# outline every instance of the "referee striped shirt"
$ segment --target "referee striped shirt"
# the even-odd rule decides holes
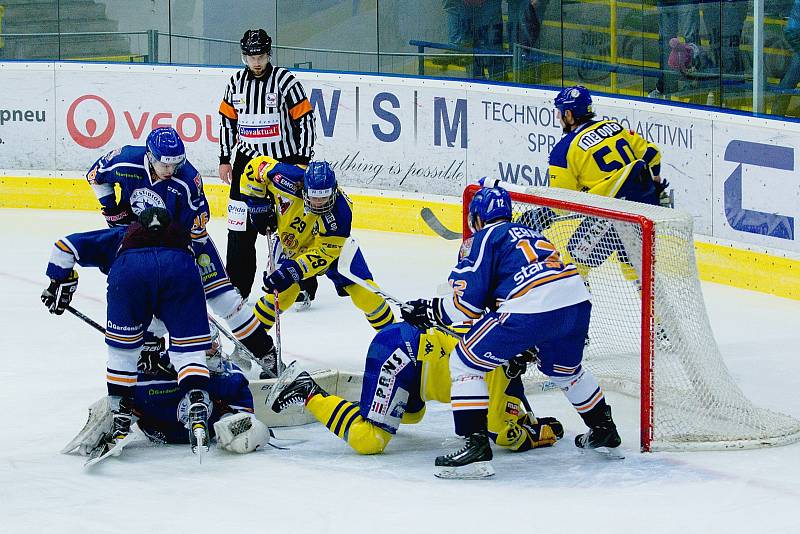
[[[288,69],[269,65],[263,77],[257,78],[246,67],[230,77],[219,110],[221,116],[220,145],[220,163],[230,163],[233,151],[239,151],[252,158],[261,155],[269,156],[279,160],[292,157],[300,157],[308,160],[312,158],[315,139],[315,127],[313,110],[301,84]]]

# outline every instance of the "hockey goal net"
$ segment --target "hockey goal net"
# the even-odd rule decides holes
[[[567,260],[577,264],[592,295],[592,319],[583,361],[606,389],[640,397],[641,451],[747,448],[786,444],[800,439],[800,422],[788,416],[758,407],[746,398],[727,370],[713,336],[705,309],[694,255],[692,218],[681,211],[554,188],[528,187],[500,183],[512,193],[514,220],[535,227],[546,227],[543,232]],[[470,185],[464,191],[464,237],[469,235],[467,220],[469,202],[480,186]],[[528,382],[547,381],[535,370],[525,375]]]

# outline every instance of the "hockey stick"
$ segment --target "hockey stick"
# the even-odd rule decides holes
[[[337,270],[340,274],[349,280],[383,298],[386,302],[398,306],[401,310],[408,311],[412,310],[411,306],[375,286],[371,285],[365,280],[352,273],[352,262],[356,253],[359,248],[358,242],[354,237],[350,236],[346,240],[338,259]],[[436,324],[434,327],[450,335],[460,338],[461,334],[444,325]]]
[[[104,334],[106,333],[106,329],[86,315],[72,307],[73,306],[69,305],[65,309],[98,331]]]
[[[253,362],[261,366],[259,362],[248,348],[222,325],[218,320],[209,314],[208,317],[209,321],[215,325],[215,326],[221,334],[232,342],[237,349],[238,349]],[[269,369],[263,369],[267,374],[271,375],[270,378],[275,378],[275,375]]]
[[[275,337],[276,359],[276,369],[278,374],[281,374],[281,371],[284,366],[282,359],[281,334],[280,327],[280,317],[279,290],[273,289],[275,316]],[[273,248],[273,233],[267,230],[268,250],[268,266],[270,273],[274,272],[276,268],[275,256]],[[276,243],[279,243],[279,239],[275,235]],[[268,371],[269,375],[273,373]]]
[[[420,215],[423,220],[434,233],[447,240],[457,240],[462,239],[462,233],[453,231],[445,227],[429,207],[423,207],[420,213]]]

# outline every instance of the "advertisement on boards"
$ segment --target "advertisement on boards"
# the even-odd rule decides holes
[[[154,127],[169,126],[176,128],[186,144],[188,157],[204,176],[216,176],[218,172],[218,153],[219,117],[217,111],[229,72],[223,69],[165,68],[138,66],[111,68],[107,65],[75,64],[56,64],[56,138],[63,141],[56,144],[56,171],[84,173],[97,158],[111,150],[127,144],[144,144],[147,136]]]
[[[0,85],[2,89],[0,99],[0,169],[5,169],[17,174],[26,174],[33,169],[52,169],[55,164],[54,148],[55,114],[55,105],[52,64],[24,64],[24,69],[9,63],[0,63]]]
[[[713,186],[715,194],[712,209],[714,220],[713,235],[732,240],[757,244],[765,247],[791,250],[800,253],[800,244],[797,225],[800,220],[800,169],[798,165],[798,153],[800,149],[800,133],[743,126],[739,124],[719,122],[715,124],[714,146],[714,169]]]

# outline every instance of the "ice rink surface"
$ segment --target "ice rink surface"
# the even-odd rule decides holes
[[[434,457],[454,447],[449,406],[431,405],[422,424],[403,427],[382,456],[359,457],[320,424],[274,431],[288,450],[266,449],[242,456],[212,449],[201,467],[187,446],[133,445],[88,473],[82,469],[84,458],[57,452],[85,423],[87,406],[104,394],[105,347],[101,336],[71,315],[50,316],[38,298],[47,281],[43,274],[53,241],[65,234],[102,228],[103,218],[95,213],[0,209],[0,277],[3,362],[0,366],[0,533],[177,532],[408,533],[537,532],[636,533],[800,533],[800,444],[761,450],[693,453],[638,453],[638,401],[612,392],[608,393],[629,457],[617,462],[577,450],[571,442],[584,426],[560,391],[530,396],[537,414],[558,417],[565,425],[566,437],[554,447],[515,455],[495,447],[495,478],[481,481],[442,481],[432,476]],[[714,333],[728,367],[749,398],[759,404],[800,418],[800,302],[706,283],[702,285]],[[323,278],[312,310],[282,315],[284,358],[310,366],[359,371],[373,332],[360,312]],[[455,262],[458,244],[437,238],[364,231],[355,231],[377,281],[388,291],[404,299],[432,296]],[[80,282],[73,306],[104,323],[105,278],[95,269],[80,269]],[[215,218],[210,229],[221,251],[225,248],[224,222]],[[265,240],[258,241],[266,256]]]

